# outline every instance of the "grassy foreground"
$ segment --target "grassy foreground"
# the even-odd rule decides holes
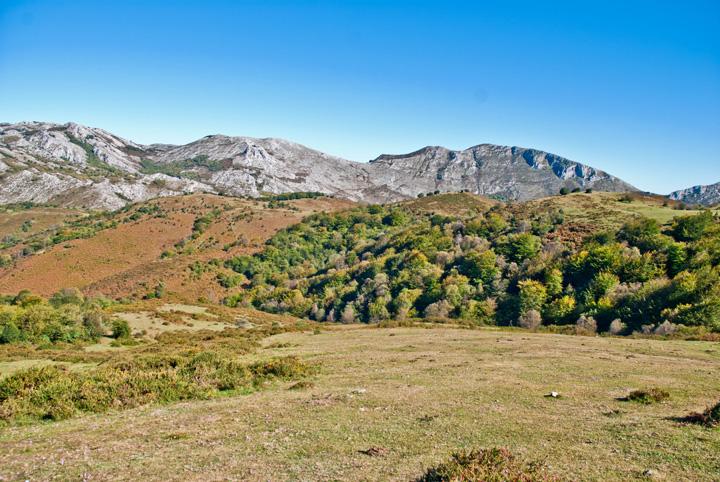
[[[488,330],[402,328],[386,329],[351,326],[334,328],[316,335],[309,332],[284,333],[264,340],[258,357],[296,355],[323,367],[312,383],[293,387],[293,382],[275,382],[266,390],[246,395],[84,416],[59,422],[10,427],[0,430],[0,479],[185,480],[412,480],[446,460],[452,451],[505,446],[523,459],[545,462],[554,474],[574,480],[642,480],[644,471],[651,470],[655,480],[716,480],[720,471],[720,430],[679,422],[675,419],[719,401],[720,346],[715,343],[569,336]],[[620,400],[634,390],[653,388],[668,391],[669,399],[648,404]],[[560,393],[558,398],[546,397],[552,390]]]

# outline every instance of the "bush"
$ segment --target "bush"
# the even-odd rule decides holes
[[[130,338],[131,334],[131,330],[129,325],[127,321],[120,319],[115,319],[112,323],[112,337],[116,339],[125,339]]]
[[[705,411],[692,414],[679,420],[681,421],[698,424],[710,428],[720,427],[720,402],[719,402],[713,406],[708,407]]]
[[[542,322],[542,318],[540,314],[537,310],[531,309],[524,314],[519,317],[518,321],[518,325],[523,328],[534,330],[541,326]]]
[[[654,334],[662,336],[665,336],[673,334],[678,330],[677,326],[672,323],[668,321],[666,321],[656,327],[654,331]]]
[[[619,319],[615,319],[610,323],[609,327],[608,332],[613,335],[619,335],[626,331],[626,325]]]
[[[230,390],[247,390],[259,388],[265,381],[273,379],[289,379],[303,377],[311,373],[313,368],[296,358],[288,357],[246,365],[236,359],[210,352],[202,352],[194,355],[147,355],[107,365],[89,371],[72,371],[54,366],[35,368],[19,372],[0,381],[0,420],[8,421],[22,417],[40,420],[58,420],[68,418],[82,412],[100,413],[113,409],[124,409],[151,403],[164,403],[190,399],[209,398]]]
[[[18,327],[12,322],[8,322],[2,329],[0,333],[0,343],[14,343],[22,340],[22,335]]]
[[[576,322],[576,330],[577,334],[588,335],[593,335],[597,333],[597,323],[595,319],[590,316],[582,315]]]
[[[559,479],[548,472],[547,468],[543,464],[533,463],[528,463],[518,458],[505,448],[494,448],[469,451],[465,451],[453,453],[449,461],[427,470],[416,482],[458,482],[462,481],[473,482],[501,482],[505,481],[528,482],[536,482],[555,481]]]
[[[651,388],[646,390],[635,390],[630,392],[626,399],[627,401],[631,401],[643,404],[651,404],[661,402],[669,399],[670,395],[668,392],[657,388]]]

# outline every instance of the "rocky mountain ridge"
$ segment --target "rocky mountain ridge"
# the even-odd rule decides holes
[[[0,124],[0,203],[31,202],[110,209],[155,197],[196,192],[219,193],[238,196],[257,196],[267,193],[316,191],[356,201],[373,202],[396,201],[435,191],[466,191],[504,199],[525,200],[557,193],[561,187],[584,188],[607,191],[633,191],[634,187],[598,169],[538,150],[485,144],[458,151],[436,146],[401,155],[382,155],[368,163],[348,161],[283,139],[239,137],[212,135],[184,145],[155,144],[143,145],[122,138],[104,130],[71,123],[26,122],[15,124]]]
[[[667,196],[671,199],[693,204],[699,204],[708,206],[720,204],[720,182],[708,185],[700,185],[676,191]]]

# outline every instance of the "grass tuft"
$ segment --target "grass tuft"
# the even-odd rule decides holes
[[[646,404],[650,404],[662,402],[670,398],[670,394],[666,391],[658,388],[652,388],[644,390],[635,390],[629,393],[627,397],[623,400]]]
[[[549,473],[545,465],[537,463],[528,463],[518,458],[505,448],[492,448],[476,450],[456,452],[452,454],[449,461],[427,470],[416,482],[499,482],[504,481],[533,482],[558,481],[558,478]]]

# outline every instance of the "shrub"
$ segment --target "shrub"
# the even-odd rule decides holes
[[[610,324],[608,330],[610,334],[615,335],[619,335],[623,333],[626,329],[627,328],[625,324],[619,319],[614,319]]]
[[[519,317],[518,321],[518,325],[523,328],[534,330],[541,326],[542,322],[542,318],[540,314],[537,310],[531,309],[524,314]]]
[[[79,289],[75,288],[64,288],[53,295],[49,300],[50,304],[56,307],[63,305],[68,304],[82,305],[85,300],[84,296]]]
[[[694,413],[679,420],[680,421],[702,425],[711,428],[720,427],[720,402],[719,402],[713,406],[708,407],[705,411]]]
[[[579,319],[576,322],[576,333],[586,335],[591,334],[597,334],[597,323],[595,319],[591,316],[581,315]]]
[[[125,339],[130,338],[131,334],[131,330],[127,321],[120,319],[115,319],[112,323],[112,337],[118,339]]]
[[[247,365],[234,358],[211,352],[201,352],[194,355],[148,355],[117,362],[87,371],[73,371],[53,366],[34,368],[13,374],[0,382],[0,420],[8,421],[19,418],[58,420],[68,418],[82,412],[100,413],[113,409],[124,409],[151,403],[164,403],[182,400],[210,398],[228,390],[245,390],[258,389],[266,380],[300,378],[312,373],[312,368],[295,357],[281,358]]]
[[[351,304],[347,304],[343,310],[340,319],[341,323],[349,324],[355,322],[355,310]]]
[[[656,327],[653,334],[664,336],[671,335],[677,331],[677,326],[672,323],[668,321],[666,321]]]
[[[20,331],[16,325],[11,321],[5,325],[0,333],[0,343],[14,343],[19,341],[22,339],[22,335]]]
[[[462,481],[473,482],[500,482],[504,481],[531,482],[555,481],[559,479],[548,472],[547,468],[542,464],[526,462],[518,458],[505,448],[494,448],[457,452],[452,454],[449,461],[427,470],[416,482],[458,482]]]
[[[427,306],[424,312],[425,317],[431,319],[443,319],[449,317],[452,306],[447,300],[438,300],[440,301],[431,304]]]
[[[626,398],[627,401],[631,401],[643,404],[650,404],[664,401],[669,399],[670,395],[668,392],[657,388],[651,388],[644,390],[635,390],[630,392]]]

